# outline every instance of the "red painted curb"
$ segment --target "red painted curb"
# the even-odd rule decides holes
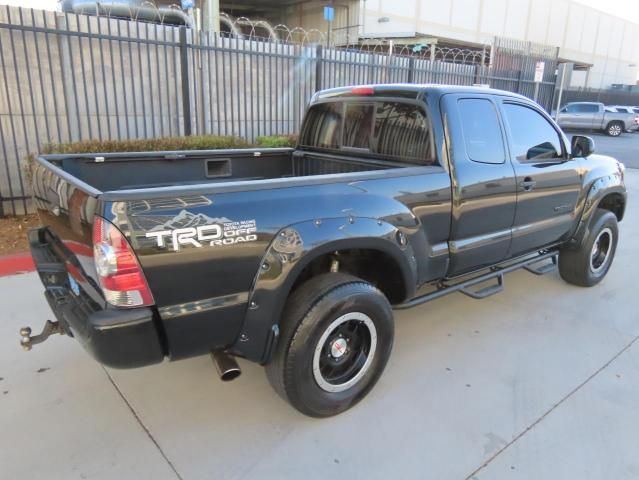
[[[0,256],[0,277],[35,271],[35,266],[33,260],[29,252],[4,256]]]

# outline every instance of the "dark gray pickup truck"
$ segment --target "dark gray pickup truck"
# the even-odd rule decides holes
[[[537,105],[524,97],[491,89],[418,85],[380,85],[326,90],[314,94],[304,120],[297,148],[40,156],[34,174],[34,195],[43,227],[30,232],[31,251],[56,321],[48,321],[41,335],[32,336],[29,328],[22,329],[22,345],[27,349],[56,332],[76,337],[97,360],[109,366],[127,368],[211,353],[222,378],[228,381],[241,373],[234,356],[263,364],[276,391],[304,414],[321,417],[341,413],[363,398],[382,374],[393,346],[393,310],[415,306],[455,291],[480,299],[501,291],[505,273],[522,267],[538,275],[557,269],[563,279],[575,285],[594,286],[607,274],[614,256],[626,202],[623,165],[611,158],[593,154],[594,144],[588,137],[574,136],[571,145],[554,122]]]

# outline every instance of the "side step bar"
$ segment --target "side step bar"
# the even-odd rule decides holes
[[[552,261],[543,265],[539,267],[535,267],[533,266],[536,262],[531,263],[524,266],[523,268],[529,272],[536,275],[544,275],[551,272],[557,270],[558,266],[558,259],[557,255],[553,255],[551,259]]]
[[[459,292],[475,299],[483,299],[500,292],[504,289],[504,274],[523,268],[536,275],[543,275],[548,273],[557,269],[557,260],[558,252],[554,250],[542,253],[532,258],[528,257],[523,260],[501,267],[493,267],[488,272],[460,282],[452,284],[442,282],[438,285],[436,290],[419,296],[400,304],[393,306],[393,308],[398,310],[407,309],[427,302],[455,292]],[[495,279],[495,284],[473,291],[470,287]],[[533,266],[549,258],[551,262],[538,267]]]

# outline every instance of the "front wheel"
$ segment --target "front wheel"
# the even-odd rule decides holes
[[[297,289],[288,300],[281,325],[281,337],[272,361],[266,367],[267,376],[274,389],[297,410],[312,417],[326,417],[338,414],[355,405],[371,390],[381,375],[392,350],[394,326],[391,306],[385,296],[377,289],[365,281],[349,275],[338,273],[329,273],[312,278]]]
[[[616,250],[618,238],[618,228],[616,216],[610,211],[598,209],[593,216],[588,233],[578,248],[561,250],[559,257],[559,271],[561,276],[566,282],[577,285],[589,287],[597,284],[605,277],[612,263]]]
[[[621,135],[624,129],[624,125],[620,122],[612,121],[614,122],[611,122],[607,125],[606,130],[607,135],[614,137],[617,137]]]

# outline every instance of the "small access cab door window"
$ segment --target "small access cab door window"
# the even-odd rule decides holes
[[[496,110],[491,100],[480,98],[466,98],[458,100],[458,105],[467,155],[474,162],[500,164],[505,162],[505,153],[502,134]]]

